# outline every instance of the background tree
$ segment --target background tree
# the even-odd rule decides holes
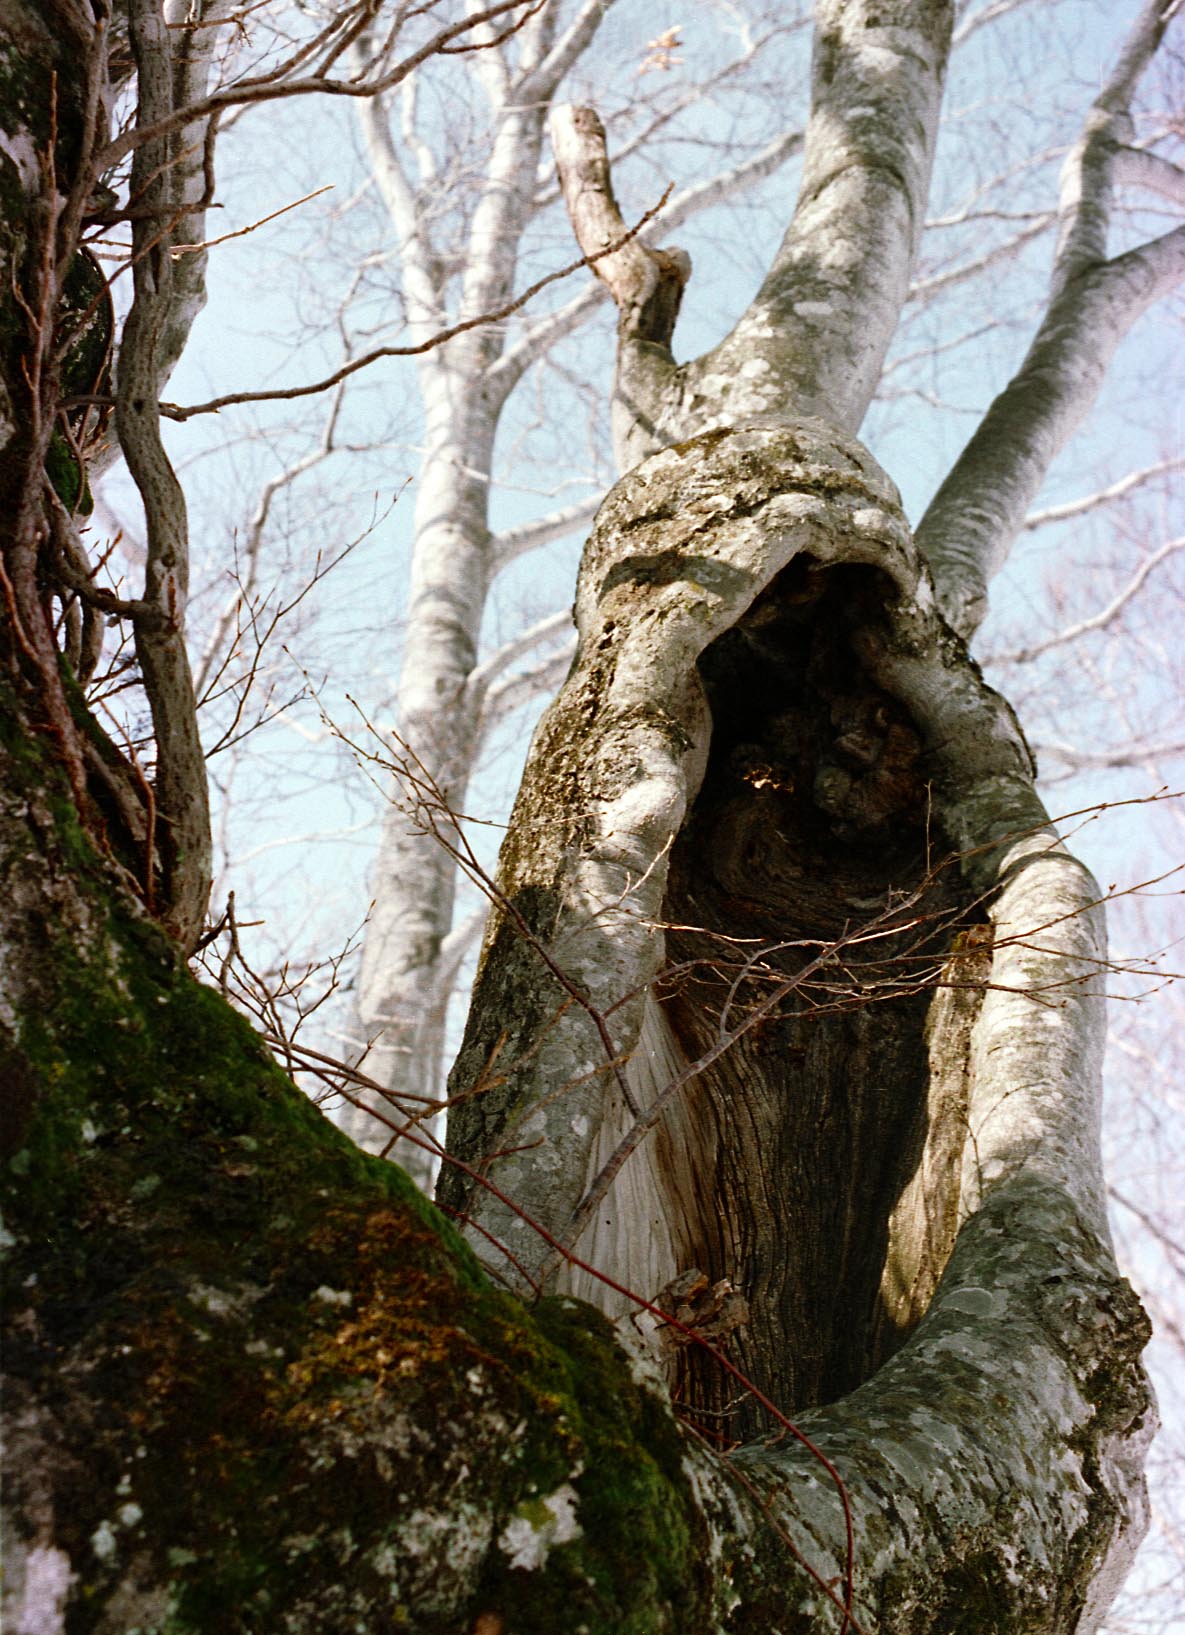
[[[456,1144],[505,1177],[517,1167],[538,1218],[570,1236],[605,1202],[617,1227],[666,1187],[684,1192],[637,1269],[645,1280],[721,1255],[703,1181],[715,1166],[724,1198],[739,1149],[693,1136],[677,1159],[640,1141],[659,1116],[712,1105],[725,1055],[684,1072],[699,1028],[740,1056],[764,1022],[804,1059],[799,1094],[864,1061],[891,1082],[843,1109],[886,1118],[899,1173],[872,1177],[879,1207],[846,1208],[860,1163],[885,1157],[856,1117],[818,1156],[822,1189],[788,1188],[806,1243],[788,1289],[764,1288],[738,1352],[798,1408],[848,1390],[927,1312],[906,1348],[858,1392],[810,1416],[848,1484],[821,1497],[814,1456],[770,1448],[721,1462],[692,1451],[689,1489],[662,1405],[628,1377],[603,1324],[561,1300],[528,1314],[489,1288],[393,1172],[364,1164],[294,1102],[215,998],[191,986],[127,895],[184,918],[187,853],[165,868],[153,800],[106,865],[80,841],[70,813],[100,832],[76,732],[116,753],[62,707],[47,638],[75,595],[178,648],[184,558],[155,444],[142,476],[150,525],[160,488],[165,545],[142,605],[96,600],[69,515],[84,503],[79,438],[51,371],[79,321],[61,302],[75,224],[37,153],[88,203],[103,162],[194,124],[220,95],[158,113],[141,85],[141,128],[103,149],[92,97],[59,96],[53,71],[83,49],[98,87],[109,53],[101,18],[16,19],[32,87],[10,110],[10,177],[34,209],[12,209],[7,388],[35,437],[8,449],[22,504],[10,559],[9,731],[6,935],[16,973],[4,1075],[14,1088],[13,1367],[19,1444],[14,1623],[57,1628],[66,1604],[91,1627],[345,1627],[393,1597],[422,1627],[545,1625],[560,1595],[595,1628],[817,1616],[855,1597],[860,1620],[939,1628],[975,1604],[994,1622],[1095,1622],[1137,1531],[1146,1403],[1134,1361],[1143,1327],[1107,1256],[1092,1140],[1101,952],[1093,883],[1048,837],[1019,730],[938,618],[892,487],[846,429],[858,421],[908,278],[945,62],[946,8],[903,7],[890,19],[822,10],[803,204],[762,301],[790,303],[801,344],[787,359],[777,324],[743,322],[728,340],[741,370],[673,369],[650,283],[683,275],[677,260],[646,255],[602,268],[628,299],[621,378],[627,444],[697,390],[702,414],[615,490],[592,539],[580,595],[581,660],[542,733],[523,795],[458,1086]],[[880,230],[875,296],[852,368],[838,369],[845,324],[817,287],[819,247],[848,243],[832,280],[874,280],[838,224],[860,220],[871,201]],[[1077,270],[1119,328],[1128,276],[1172,261],[1178,236]],[[1146,11],[1098,107],[1120,116],[1164,19]],[[812,1227],[838,1207],[851,1234],[822,1310]],[[970,624],[982,562],[945,564],[935,523],[938,594]],[[737,1200],[735,1241],[762,1266],[785,1224]],[[621,1122],[634,1198],[585,1187]],[[475,1195],[472,1217],[542,1272],[534,1238]],[[211,1545],[194,1560],[192,1508],[174,1480],[178,1444],[207,1503]],[[1109,193],[1086,143],[1066,243]],[[767,848],[747,930],[730,923],[748,845]],[[786,1108],[774,1108],[766,1052],[752,1053],[754,1106],[783,1140]],[[918,1013],[940,966],[952,998],[935,1000],[924,1112]],[[720,1415],[717,1377],[687,1366],[685,1388],[699,1414]],[[170,53],[147,11],[133,28],[141,68]],[[812,851],[838,865],[807,900],[793,881]],[[61,495],[40,480],[54,429],[69,457]],[[356,18],[345,17],[319,49],[321,90]],[[135,257],[149,303],[164,283],[151,238]],[[418,1437],[430,1409],[461,1433],[456,1449]],[[800,1043],[790,1006],[823,1011],[822,1040]],[[805,1324],[785,1361],[776,1342],[799,1302]],[[808,392],[824,393],[832,425],[799,414]],[[970,1212],[935,1300],[957,1208]],[[536,1157],[489,1151],[522,1132]],[[855,1319],[838,1333],[835,1287]],[[563,1147],[535,1138],[558,1117]],[[706,913],[673,915],[702,890]],[[93,1392],[111,1399],[98,1429]]]
[[[596,502],[590,499],[498,534],[491,525],[494,443],[505,402],[527,373],[593,314],[598,304],[594,286],[511,337],[506,324],[485,322],[422,354],[417,365],[426,444],[416,483],[416,517],[395,724],[406,753],[460,810],[482,742],[509,707],[555,689],[569,662],[566,614],[544,619],[477,663],[491,580],[513,562],[590,520]],[[557,87],[583,58],[611,6],[604,0],[572,7],[548,4],[503,43],[487,28],[472,76],[487,106],[465,110],[477,123],[476,133],[446,125],[422,107],[437,87],[405,81],[399,109],[384,97],[358,104],[366,157],[396,239],[402,274],[399,326],[416,342],[513,303],[524,238],[555,199],[553,180],[541,162],[547,113]],[[430,1097],[441,1094],[446,1012],[461,955],[480,922],[476,916],[454,932],[455,863],[405,810],[397,789],[383,831],[358,981],[358,1024],[367,1044],[366,1075],[395,1091]],[[667,202],[653,228],[670,229],[700,209],[768,175],[800,146],[800,133],[780,131],[758,151]],[[802,18],[791,15],[745,36],[715,78],[737,78]],[[361,1107],[348,1109],[343,1122],[363,1145],[385,1146],[390,1133]],[[652,139],[681,110],[637,91]],[[406,1143],[397,1156],[426,1179],[423,1152]],[[460,180],[477,146],[477,175]],[[508,671],[521,666],[508,693]]]

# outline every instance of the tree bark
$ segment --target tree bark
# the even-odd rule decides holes
[[[1139,1358],[1148,1325],[1109,1252],[1096,1144],[1105,943],[1097,886],[1049,830],[1020,728],[944,621],[891,482],[846,429],[787,413],[684,438],[630,471],[601,508],[578,584],[579,657],[537,737],[509,838],[456,1090],[451,1201],[497,1276],[555,1289],[529,1305],[496,1286],[459,1233],[392,1167],[363,1156],[287,1083],[242,1019],[192,979],[112,857],[80,827],[75,762],[15,596],[0,651],[0,1053],[6,1413],[5,1624],[21,1635],[345,1633],[399,1623],[432,1635],[542,1635],[563,1618],[593,1635],[674,1630],[1095,1630],[1145,1526],[1141,1463],[1155,1417]],[[749,1297],[750,1319],[720,1337],[748,1371],[730,1405],[693,1333],[680,1426],[646,1337],[665,1316],[629,1300],[694,1270]],[[78,104],[49,95],[70,43],[21,11],[24,125],[4,145],[6,292],[24,277],[46,109],[56,108],[66,165]],[[37,505],[2,522],[7,589],[32,544],[47,532],[45,484]],[[19,404],[32,376],[7,293],[0,328],[6,402]],[[11,416],[3,456],[27,467],[31,451]],[[751,1139],[762,1123],[794,1134],[768,1156]],[[748,1445],[714,1453],[732,1414]],[[736,1235],[718,1230],[716,1193],[735,1211]],[[823,1012],[817,1043],[801,1012]]]
[[[337,1635],[391,1616],[428,1635],[499,1628],[543,1635],[559,1608],[589,1632],[840,1628],[846,1560],[844,1514],[836,1486],[810,1452],[777,1437],[723,1460],[679,1428],[643,1350],[587,1307],[562,1297],[527,1307],[491,1286],[455,1234],[392,1166],[362,1156],[283,1079],[240,1018],[178,968],[175,952],[64,818],[63,785],[10,693],[4,697],[1,938],[9,981],[3,1027],[6,1506],[5,1626],[19,1635],[119,1635],[131,1628],[199,1635],[275,1630]],[[909,1635],[963,1628],[1094,1630],[1142,1528],[1139,1462],[1154,1418],[1138,1358],[1147,1324],[1098,1237],[1091,1199],[1074,1196],[1060,1152],[1042,1145],[996,1183],[962,1234],[935,1300],[907,1346],[859,1391],[800,1420],[841,1474],[853,1520],[856,1625]]]

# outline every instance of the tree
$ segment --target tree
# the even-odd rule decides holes
[[[458,809],[463,807],[479,750],[502,715],[535,694],[553,691],[570,661],[566,613],[544,620],[478,663],[481,630],[492,580],[515,560],[590,521],[596,502],[587,499],[501,533],[491,526],[492,451],[507,399],[531,369],[596,311],[600,293],[594,284],[513,338],[500,323],[467,328],[419,357],[418,384],[424,407],[425,450],[417,478],[408,619],[397,697],[397,728],[407,755]],[[579,62],[611,7],[606,0],[589,0],[567,12],[554,2],[540,9],[503,45],[489,27],[474,64],[488,122],[488,157],[478,183],[447,191],[441,179],[473,164],[451,130],[423,116],[407,82],[399,113],[381,96],[357,104],[367,158],[397,241],[408,335],[422,343],[465,319],[511,306],[524,236],[552,201],[538,181],[548,109],[561,82]],[[356,1031],[367,1045],[362,1060],[367,1076],[393,1092],[432,1099],[442,1089],[446,1010],[459,964],[480,925],[480,914],[455,927],[456,868],[452,857],[405,812],[398,790],[387,812],[359,975]],[[801,147],[801,134],[792,129],[663,204],[649,231],[670,231],[704,207],[767,176]],[[378,1151],[391,1139],[387,1126],[367,1114],[365,1093],[342,1120],[359,1143]],[[744,41],[717,77],[733,76],[792,23],[789,18]],[[394,1155],[428,1185],[432,1172],[422,1149],[403,1141]],[[450,220],[440,194],[451,191],[461,203],[460,221]],[[659,104],[650,120],[651,140],[671,114]],[[511,668],[542,650],[525,676]]]
[[[855,438],[906,294],[929,173],[953,14],[934,0],[820,3],[800,205],[764,286],[731,335],[702,359],[677,367],[669,349],[685,264],[632,242],[595,263],[622,311],[616,401],[625,475],[602,507],[581,567],[576,664],[537,734],[503,857],[454,1097],[443,1198],[503,1280],[546,1288],[531,1306],[494,1284],[463,1240],[393,1168],[362,1156],[295,1094],[243,1021],[183,969],[200,929],[184,647],[184,513],[153,427],[178,302],[168,278],[196,199],[175,186],[210,115],[251,95],[376,89],[402,65],[392,54],[369,82],[333,78],[365,8],[294,46],[287,71],[205,91],[175,72],[204,19],[131,7],[140,120],[109,141],[101,91],[118,59],[105,13],[13,7],[5,112],[6,649],[3,741],[7,1295],[14,1629],[347,1630],[382,1620],[425,1630],[545,1630],[678,1628],[1094,1628],[1143,1527],[1141,1461],[1154,1418],[1138,1358],[1148,1327],[1109,1250],[1096,1133],[1105,945],[1099,888],[1051,831],[1019,724],[966,654],[987,588],[1058,444],[1089,406],[1109,344],[1185,270],[1182,229],[1108,259],[1105,230],[1116,176],[1127,163],[1125,112],[1168,16],[1144,5],[1070,161],[1052,296],[1029,353],[911,537],[893,485]],[[93,412],[109,399],[149,517],[146,593],[117,605],[93,585],[79,528]],[[156,719],[156,767],[139,780],[86,710],[78,682],[101,615],[131,618]],[[105,305],[77,236],[101,174],[131,152],[136,287],[112,393],[105,385]],[[560,159],[578,237],[596,253],[620,236],[596,119],[578,112],[560,126]],[[649,1344],[613,1308],[628,1283],[666,1339],[689,1427],[679,1430]],[[464,837],[426,779],[421,814],[464,859]],[[539,8],[503,6],[508,28]]]

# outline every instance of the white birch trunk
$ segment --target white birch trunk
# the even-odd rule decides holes
[[[421,359],[419,379],[426,424],[424,457],[417,489],[406,639],[397,691],[394,758],[430,779],[456,809],[462,809],[474,760],[490,719],[484,686],[475,690],[482,619],[493,576],[518,555],[576,527],[589,512],[584,506],[495,540],[489,532],[489,506],[494,445],[503,406],[528,366],[596,307],[596,299],[579,300],[508,352],[499,328],[473,331]],[[417,821],[406,781],[395,777],[375,868],[372,905],[359,979],[354,1032],[366,1076],[390,1089],[392,1102],[368,1089],[341,1116],[342,1127],[371,1152],[388,1149],[393,1129],[365,1111],[371,1102],[397,1123],[443,1093],[444,1024],[454,973],[441,967],[440,953],[454,921],[455,864]],[[496,140],[467,238],[460,316],[475,316],[511,298],[521,236],[538,206],[537,179],[546,109],[559,81],[590,41],[608,5],[590,0],[560,29],[549,5],[523,40],[517,77],[505,60],[509,48],[474,59],[490,102]],[[417,198],[413,151],[398,150],[388,113],[377,100],[360,109],[368,153],[401,248],[411,333],[422,341],[447,321],[428,223],[431,190]],[[800,138],[792,133],[706,184],[672,200],[668,218],[676,222],[767,175],[797,150]],[[423,1150],[402,1141],[390,1152],[424,1185],[435,1167]],[[526,682],[534,695],[555,678],[546,665]]]

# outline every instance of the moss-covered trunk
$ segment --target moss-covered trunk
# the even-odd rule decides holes
[[[287,1083],[240,1018],[191,978],[71,823],[70,806],[35,737],[17,733],[8,696],[0,844],[6,989],[3,1035],[7,1124],[3,1154],[6,1474],[5,1626],[20,1635],[344,1634],[363,1628],[544,1634],[562,1619],[589,1634],[839,1628],[840,1612],[793,1552],[838,1588],[847,1569],[840,1498],[819,1465],[791,1441],[737,1455],[741,1478],[678,1430],[651,1371],[588,1306],[556,1296],[529,1307],[489,1284],[456,1233],[393,1167],[360,1154]],[[1090,1629],[1125,1554],[1148,1410],[1137,1359],[1146,1329],[1131,1295],[1107,1270],[1093,1233],[1056,1189],[1030,1178],[998,1193],[964,1232],[942,1290],[913,1340],[860,1392],[802,1422],[842,1471],[855,1521],[855,1611],[863,1629]]]
[[[701,1628],[706,1615],[705,1526],[695,1510],[675,1425],[660,1401],[634,1382],[602,1318],[559,1300],[532,1312],[489,1286],[454,1232],[394,1167],[362,1156],[284,1079],[244,1022],[187,975],[167,939],[134,910],[76,830],[35,740],[19,736],[9,714],[3,768],[4,966],[10,974],[3,1031],[5,1411],[8,1420],[6,1626],[15,1631],[352,1631],[365,1626],[450,1632],[498,1612],[521,1631],[549,1631],[561,1603],[591,1630]]]

